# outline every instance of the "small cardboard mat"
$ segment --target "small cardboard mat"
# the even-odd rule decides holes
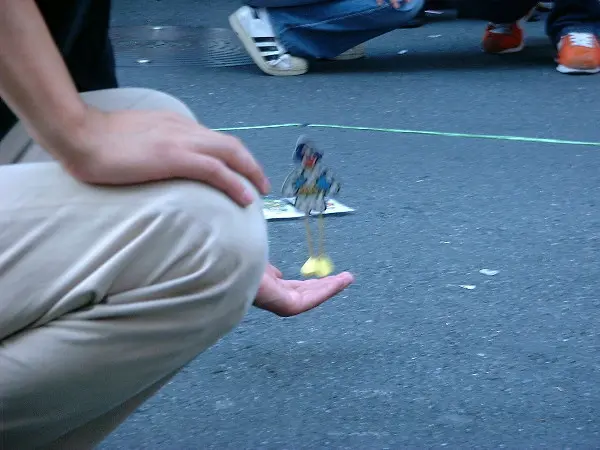
[[[263,200],[263,212],[264,216],[267,221],[274,220],[295,219],[304,217],[304,213],[303,213],[294,207],[294,198],[281,198],[265,197]],[[327,215],[343,214],[353,212],[355,210],[333,199],[327,199],[327,210],[322,214]]]

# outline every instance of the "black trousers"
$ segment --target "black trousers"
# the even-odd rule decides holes
[[[113,49],[111,44],[109,35],[111,4],[111,0],[62,0],[58,2],[54,0],[38,0],[37,2],[56,43],[62,54],[69,70],[80,92],[114,88],[118,86]]]
[[[111,0],[37,0],[37,4],[64,59],[79,92],[113,88],[118,86],[113,50],[109,36]],[[17,121],[16,117],[0,98],[0,141]]]

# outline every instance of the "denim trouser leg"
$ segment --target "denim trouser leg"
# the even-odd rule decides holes
[[[315,5],[315,4],[328,2],[330,0],[248,0],[244,3],[247,5],[254,8],[282,8],[298,6]]]
[[[424,0],[412,0],[408,3],[404,1],[398,11],[388,4],[379,6],[375,0],[331,0],[320,4],[285,8],[267,8],[273,26],[279,39],[292,55],[307,58],[332,58],[359,44],[398,28],[404,25],[416,16],[423,5]]]
[[[554,7],[548,19],[547,28],[547,34],[556,46],[563,35],[573,31],[590,32],[600,35],[600,0],[555,0]]]

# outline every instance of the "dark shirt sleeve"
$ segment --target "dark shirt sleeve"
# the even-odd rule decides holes
[[[63,57],[79,92],[113,88],[118,86],[115,68],[115,61],[109,35],[111,0],[37,0],[36,2],[49,28],[53,38]],[[0,141],[17,121],[16,117],[0,98]]]

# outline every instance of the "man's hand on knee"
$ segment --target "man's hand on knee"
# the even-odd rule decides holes
[[[213,131],[182,115],[170,112],[130,110],[107,113],[89,107],[87,118],[77,130],[70,130],[71,136],[67,144],[70,148],[55,151],[65,167],[73,176],[87,183],[114,185],[134,184],[166,179],[181,178],[201,181],[225,193],[240,205],[247,206],[255,200],[254,195],[243,182],[240,175],[250,181],[261,194],[267,194],[270,188],[269,183],[262,169],[243,143],[233,136]]]

